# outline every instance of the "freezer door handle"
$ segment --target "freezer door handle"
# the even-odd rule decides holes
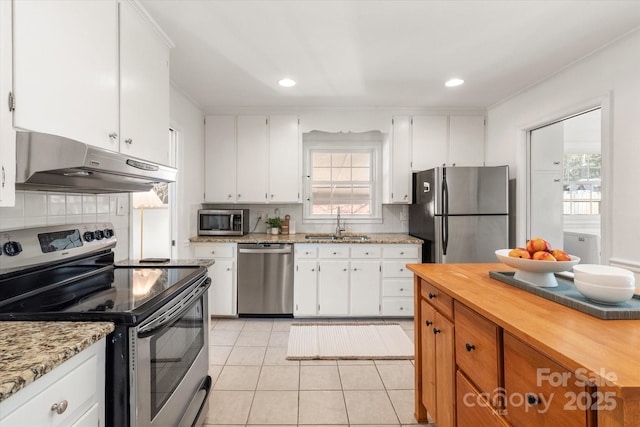
[[[448,238],[448,186],[446,178],[446,170],[447,169],[443,170],[442,191],[443,211],[442,220],[442,255],[445,256],[447,255]]]

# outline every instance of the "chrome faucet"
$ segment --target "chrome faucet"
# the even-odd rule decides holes
[[[336,236],[340,236],[342,231],[346,231],[345,230],[340,224],[341,217],[340,212],[340,208],[338,205],[337,209],[336,228],[335,234]]]

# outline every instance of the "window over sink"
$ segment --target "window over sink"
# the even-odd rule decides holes
[[[331,133],[314,131],[303,135],[305,182],[304,219],[314,221],[334,221],[339,209],[342,218],[352,221],[371,221],[376,222],[381,219],[380,182],[382,134],[377,131],[358,133]]]

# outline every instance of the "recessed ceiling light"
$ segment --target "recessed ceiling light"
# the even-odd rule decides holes
[[[461,85],[464,83],[464,80],[458,78],[454,78],[445,82],[445,86],[449,87],[453,87]]]
[[[280,80],[279,79],[278,83],[280,86],[287,87],[292,87],[296,85],[296,82],[293,80],[289,78],[284,78]]]

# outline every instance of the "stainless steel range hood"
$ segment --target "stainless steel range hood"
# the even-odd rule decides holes
[[[156,183],[175,181],[177,170],[168,166],[157,164],[93,146],[63,137],[35,132],[17,132],[17,145],[16,149],[17,165],[16,188],[24,190],[38,190],[83,193],[104,193],[149,191]]]

